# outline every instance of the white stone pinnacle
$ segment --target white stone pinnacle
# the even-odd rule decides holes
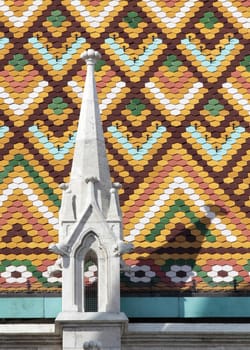
[[[125,326],[127,319],[120,311],[120,275],[121,255],[131,249],[131,245],[123,242],[121,213],[118,195],[120,185],[116,182],[112,188],[101,119],[100,115],[94,73],[95,64],[100,57],[99,53],[89,48],[81,57],[86,61],[87,71],[77,133],[72,166],[69,184],[62,184],[63,195],[59,218],[60,223],[59,242],[49,248],[55,253],[61,255],[62,277],[62,311],[57,318],[57,322],[61,323],[63,335],[63,350],[77,349],[96,350],[106,349],[115,350],[121,350],[121,333]],[[86,264],[88,263],[88,253],[93,254],[97,262],[96,267],[98,273],[96,283],[97,292],[94,298],[95,309],[90,308],[90,300],[87,291],[87,285],[84,277]]]

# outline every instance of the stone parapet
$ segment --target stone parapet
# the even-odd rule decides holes
[[[62,350],[62,342],[60,334],[56,330],[55,324],[43,324],[37,323],[33,324],[29,323],[11,324],[0,324],[0,349],[3,350]]]
[[[130,323],[126,334],[122,340],[122,350],[162,350],[166,349],[171,350],[188,350],[192,349],[199,350],[233,350],[247,350],[250,346],[250,324],[234,323],[227,324],[219,323],[199,323],[195,324],[191,323],[156,323],[152,324],[146,323],[144,324],[140,323],[134,324]]]
[[[87,313],[75,316],[74,321],[73,328],[71,328],[71,321],[65,313],[59,315],[56,324],[30,324],[26,323],[18,324],[0,324],[0,350],[62,350],[63,329],[66,338],[65,349],[82,350],[89,346],[99,346],[100,350],[143,350],[188,350],[192,349],[197,350],[248,350],[250,347],[250,323],[244,323],[172,323],[128,323],[124,314],[113,314],[93,313]],[[69,344],[70,340],[76,340],[75,344]]]

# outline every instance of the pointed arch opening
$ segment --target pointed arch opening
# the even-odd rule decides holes
[[[85,312],[97,312],[98,310],[98,259],[97,255],[94,250],[90,249],[89,249],[84,258],[84,289],[83,287],[84,295],[84,308]]]
[[[109,259],[108,253],[103,243],[92,229],[87,232],[83,233],[83,238],[81,242],[78,242],[78,246],[74,252],[74,279],[75,283],[74,296],[74,304],[79,312],[105,312],[109,304],[109,296],[112,290],[110,281],[112,276],[108,273]]]

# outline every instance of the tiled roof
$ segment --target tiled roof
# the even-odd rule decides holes
[[[109,162],[113,179],[123,184],[120,196],[124,219],[124,238],[135,245],[135,250],[124,258],[131,267],[131,273],[122,273],[122,290],[127,291],[182,291],[196,286],[199,290],[224,291],[233,287],[249,290],[250,253],[249,186],[250,57],[249,53],[250,25],[249,1],[146,0],[140,1],[18,0],[12,1],[2,0],[0,4],[0,111],[1,115],[0,128],[0,291],[19,291],[29,289],[36,291],[52,291],[60,289],[60,277],[50,277],[49,271],[58,256],[48,251],[48,245],[58,240],[58,213],[61,196],[59,184],[68,180],[71,164],[86,68],[80,58],[80,54],[90,47],[99,51],[102,55],[96,66],[96,80]]]

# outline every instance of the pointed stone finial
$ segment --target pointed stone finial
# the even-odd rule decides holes
[[[121,184],[116,182],[117,183],[113,183],[113,185],[110,190],[110,201],[108,213],[107,218],[107,220],[111,222],[114,221],[121,221],[121,216],[122,216],[120,208],[119,197],[118,192],[121,187],[122,187]]]
[[[109,207],[107,215],[107,221],[111,229],[118,239],[121,240],[122,238],[122,215],[120,207],[119,197],[118,192],[121,187],[122,187],[120,183],[114,183],[111,189],[110,190],[110,200]]]

